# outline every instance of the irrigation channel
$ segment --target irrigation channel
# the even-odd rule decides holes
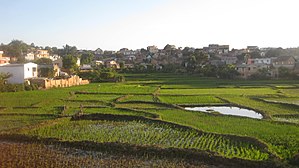
[[[230,106],[205,106],[203,107],[185,107],[186,110],[195,111],[205,112],[210,113],[218,113],[226,115],[231,115],[245,117],[253,118],[257,119],[261,119],[264,117],[259,113],[255,112],[255,111],[243,108]]]

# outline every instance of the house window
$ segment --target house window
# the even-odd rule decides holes
[[[27,68],[28,71],[31,71],[29,70],[31,69]]]
[[[32,68],[33,72],[36,72],[37,71],[36,67],[34,67]]]

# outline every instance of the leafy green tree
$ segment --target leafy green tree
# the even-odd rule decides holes
[[[53,68],[49,67],[43,67],[39,69],[39,75],[40,77],[53,78],[55,75],[55,70]]]
[[[255,73],[250,76],[251,79],[269,79],[270,77],[270,73],[268,69],[267,68],[264,68],[260,69]]]
[[[239,74],[235,68],[235,66],[233,65],[225,65],[218,67],[218,70],[217,75],[219,78],[226,79],[232,79],[236,78]]]
[[[94,57],[95,57],[93,53],[89,52],[85,53],[84,52],[81,56],[81,60],[80,58],[81,64],[91,64],[94,59]]]
[[[266,52],[265,56],[268,57],[277,57],[282,56],[284,52],[282,48],[279,48],[275,49],[270,49],[270,50]]]
[[[22,63],[25,62],[25,58],[24,56],[27,52],[29,49],[31,47],[22,41],[20,40],[12,40],[9,44],[4,46],[4,45],[1,46],[1,50],[3,50],[5,55],[8,56],[12,57],[16,57],[18,63]]]
[[[69,74],[73,74],[78,71],[79,68],[76,63],[77,63],[77,57],[74,56],[69,54],[69,55],[64,56],[62,60],[63,64],[63,68],[65,68],[65,69]]]
[[[52,65],[53,64],[51,59],[47,58],[41,58],[35,61],[35,63],[39,65]]]
[[[289,69],[285,67],[279,67],[278,70],[278,78],[293,79],[297,78],[297,75]]]

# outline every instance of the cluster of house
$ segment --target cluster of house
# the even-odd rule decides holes
[[[137,50],[130,50],[126,48],[121,49],[117,52],[113,51],[104,51],[100,49],[95,50],[95,54],[98,59],[107,60],[106,63],[112,67],[120,68],[118,62],[125,62],[124,66],[127,68],[132,68],[136,64],[145,66],[150,65],[158,69],[162,69],[163,65],[170,64],[181,64],[185,61],[184,54],[194,52],[198,50],[208,54],[208,63],[217,66],[226,65],[230,64],[235,65],[236,69],[240,74],[240,78],[248,78],[262,69],[266,69],[268,71],[269,77],[274,77],[278,76],[278,68],[283,67],[287,69],[291,72],[293,72],[299,75],[299,56],[292,56],[266,57],[266,53],[270,50],[276,48],[260,48],[257,46],[248,46],[244,49],[234,49],[230,50],[230,46],[228,45],[210,44],[209,46],[198,49],[192,48],[177,48],[173,45],[167,45],[164,49],[160,49],[156,46],[148,46],[146,50],[145,49]],[[258,53],[259,58],[252,58],[252,53]],[[238,58],[241,54],[245,58]],[[113,61],[110,63],[111,59]]]
[[[283,67],[289,71],[299,75],[299,62],[296,62],[296,61],[295,57],[291,56],[279,56],[281,57],[262,58],[248,59],[246,63],[240,64],[236,66],[236,70],[240,73],[240,76],[244,78],[248,78],[253,75],[257,73],[260,70],[266,70],[268,74],[267,75],[274,78],[279,76],[279,68]]]
[[[43,78],[39,77],[38,72],[38,68],[44,66],[42,65],[38,65],[32,62],[19,64],[11,64],[9,63],[10,59],[10,57],[3,57],[3,51],[0,51],[0,73],[8,73],[12,75],[11,77],[7,79],[7,82],[13,84],[21,84],[26,82],[30,83],[34,83],[44,88],[61,87],[65,87],[84,84],[90,83],[88,81],[84,80],[83,80],[77,76],[72,76],[66,79],[53,79]],[[58,57],[53,60],[53,67],[57,70],[55,76],[59,76],[61,72],[59,66],[62,66],[62,62],[61,58]],[[43,53],[38,52],[38,55],[33,60],[41,58],[50,58],[48,52],[41,52]]]
[[[244,78],[248,78],[260,70],[265,69],[269,72],[269,76],[274,77],[279,75],[278,67],[283,67],[299,75],[299,56],[291,56],[269,57],[269,53],[266,58],[266,53],[273,48],[260,48],[256,46],[248,46],[244,49],[234,49],[230,50],[230,46],[228,45],[211,44],[206,47],[200,48],[185,47],[185,48],[177,47],[173,45],[166,45],[163,49],[159,49],[156,45],[150,46],[144,49],[131,50],[127,48],[123,48],[118,51],[104,51],[99,48],[96,50],[87,52],[93,52],[95,56],[94,61],[90,64],[80,64],[80,59],[77,60],[77,64],[81,70],[92,70],[93,66],[101,65],[110,68],[120,69],[122,64],[123,68],[133,68],[137,65],[142,66],[146,69],[148,65],[157,69],[157,70],[162,69],[164,65],[171,64],[175,64],[184,65],[187,56],[194,52],[199,51],[206,53],[208,56],[208,63],[215,66],[228,65],[228,64],[235,65],[236,69],[240,74],[240,77]],[[29,76],[34,77],[38,77],[38,67],[49,66],[47,65],[39,65],[37,68],[36,64],[31,63],[25,64],[9,64],[11,57],[2,57],[3,52],[0,50],[0,72],[8,71],[3,69],[14,69],[12,70],[8,70],[12,73],[16,72],[15,77],[24,73],[24,78],[22,81]],[[57,55],[50,55],[47,50],[38,49],[33,52],[28,52],[25,56],[25,61],[31,61],[43,58],[47,58],[52,60],[54,68],[56,72],[55,76],[59,76],[65,72],[59,71],[62,67],[62,58]],[[16,68],[10,68],[13,67],[19,67],[25,71],[21,72]],[[252,57],[253,53],[258,53],[258,57]],[[87,51],[78,50],[79,54]],[[11,82],[16,82],[11,79]],[[21,83],[21,80],[17,81]]]

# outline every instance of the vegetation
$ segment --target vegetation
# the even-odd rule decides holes
[[[39,90],[27,92],[0,93],[0,147],[3,152],[0,159],[1,166],[26,166],[30,165],[26,159],[30,158],[38,165],[64,165],[69,164],[74,167],[87,166],[97,166],[98,162],[117,165],[115,161],[122,161],[126,166],[134,163],[143,165],[163,166],[165,162],[175,166],[214,165],[228,167],[250,167],[258,167],[289,167],[297,164],[299,149],[299,117],[298,102],[299,96],[298,81],[277,80],[273,81],[252,81],[224,80],[212,78],[201,78],[197,75],[191,76],[181,76],[170,74],[131,74],[126,76],[128,82],[122,83],[95,83],[67,88],[56,88],[49,90]],[[264,119],[254,119],[243,117],[188,111],[178,105],[187,106],[221,105],[245,107],[254,110],[264,115]],[[9,157],[17,152],[21,154],[16,158],[9,161]],[[50,157],[42,163],[40,158],[43,154]],[[69,154],[76,150],[78,154]],[[100,156],[106,156],[110,159],[104,159]],[[150,163],[143,162],[149,158]],[[1,139],[5,139],[6,147]],[[20,152],[24,147],[26,152]],[[62,148],[62,144],[68,146]]]

